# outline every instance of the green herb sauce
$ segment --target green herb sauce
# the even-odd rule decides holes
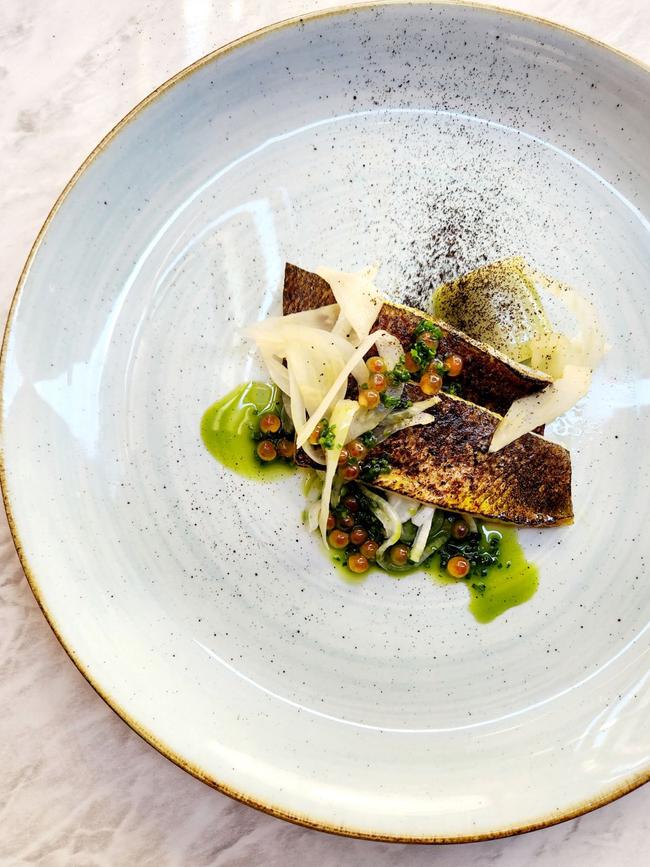
[[[500,557],[497,565],[489,567],[487,577],[479,579],[472,577],[464,581],[469,586],[470,596],[469,609],[479,623],[488,623],[509,609],[528,601],[536,592],[538,585],[538,571],[536,566],[527,560],[517,537],[517,531],[511,527],[483,526],[491,534],[497,533],[501,538],[499,545]]]
[[[278,459],[265,463],[257,457],[255,444],[262,436],[259,431],[259,418],[266,413],[282,414],[281,400],[277,388],[266,383],[248,382],[237,387],[206,410],[201,420],[201,435],[206,448],[221,464],[242,476],[257,481],[270,481],[289,474],[295,469],[293,463]],[[538,586],[538,570],[525,557],[514,528],[498,527],[480,522],[481,535],[480,546],[481,551],[494,553],[493,538],[498,540],[497,562],[484,568],[485,575],[475,568],[466,579],[453,579],[440,562],[444,549],[435,552],[424,564],[396,572],[381,571],[389,577],[400,579],[422,571],[439,583],[465,584],[470,594],[469,610],[478,622],[488,623],[509,609],[525,602],[533,596]],[[365,574],[355,574],[346,566],[347,552],[328,549],[332,562],[347,583],[361,584],[371,571],[381,570],[375,563]],[[369,514],[363,518],[368,525],[373,517]],[[305,485],[314,480],[307,474]],[[457,552],[446,551],[447,558]]]
[[[423,564],[392,573],[385,571],[375,564],[364,574],[355,574],[346,567],[346,552],[328,549],[332,562],[345,581],[352,584],[362,583],[372,571],[381,571],[388,577],[399,580],[422,571],[438,583],[465,585],[470,595],[469,610],[479,623],[489,623],[509,609],[528,601],[536,592],[538,585],[538,571],[536,566],[527,560],[518,539],[515,528],[481,524],[481,532],[487,551],[490,540],[496,536],[499,541],[499,555],[497,564],[487,567],[487,575],[478,577],[473,573],[466,579],[453,579],[440,563],[440,557],[437,552]]]
[[[281,403],[277,388],[266,383],[248,382],[237,387],[206,410],[201,420],[201,435],[206,448],[221,464],[242,476],[257,481],[270,481],[291,473],[294,464],[278,459],[271,462],[263,462],[258,457],[254,445],[259,436],[259,417],[270,412],[281,414]]]

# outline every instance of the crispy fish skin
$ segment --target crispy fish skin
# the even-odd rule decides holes
[[[387,457],[392,467],[391,472],[378,478],[373,484],[377,488],[403,494],[424,503],[489,519],[533,527],[542,527],[570,523],[573,519],[570,454],[564,448],[533,433],[528,434],[496,453],[490,455],[488,448],[497,423],[513,401],[547,386],[549,379],[514,362],[443,323],[437,322],[442,332],[439,354],[459,354],[464,360],[464,374],[456,380],[462,384],[464,400],[442,393],[440,402],[428,410],[437,420],[430,425],[412,427],[394,434],[370,452],[368,457]],[[283,300],[284,315],[335,303],[329,284],[316,275],[287,263]],[[387,302],[381,309],[374,328],[383,328],[398,337],[406,349],[411,348],[413,332],[425,314]],[[426,399],[416,383],[406,383],[406,394],[413,402]],[[295,458],[298,464],[308,467],[312,463],[300,450]]]
[[[395,433],[369,452],[367,460],[384,456],[392,466],[391,473],[377,477],[372,486],[388,491],[393,491],[434,506],[497,521],[532,527],[544,527],[571,523],[573,519],[570,454],[566,449],[534,433],[528,434],[496,453],[489,454],[488,447],[500,416],[459,398],[440,393],[440,402],[427,410],[436,420],[427,426],[415,426]],[[406,385],[407,397],[414,402],[426,397],[414,382]],[[296,455],[296,464],[305,467],[315,466],[300,449]]]
[[[373,484],[377,488],[402,494],[424,503],[489,519],[532,527],[543,527],[570,523],[573,519],[571,492],[571,464],[569,451],[533,433],[525,435],[496,453],[490,454],[487,450],[500,416],[459,398],[441,393],[439,403],[429,409],[436,421],[426,426],[416,426],[397,432],[370,451],[368,457],[386,457],[392,466],[391,473],[379,476]],[[411,397],[419,398],[414,389]]]
[[[285,266],[285,271],[283,293],[283,315],[287,315],[314,309],[336,303],[335,297],[328,283],[318,275],[300,268],[287,262]]]
[[[509,359],[497,351],[467,336],[443,322],[434,319],[417,310],[386,301],[381,308],[372,330],[383,329],[397,337],[407,352],[413,344],[413,331],[422,320],[434,321],[441,331],[438,354],[443,357],[452,354],[458,354],[463,360],[463,371],[455,381],[461,386],[463,398],[504,415],[515,400],[542,390],[551,382],[551,378],[540,372],[532,370]],[[317,275],[286,263],[283,296],[283,311],[285,315],[335,303],[335,298],[328,283]]]
[[[544,374],[524,367],[439,320],[435,320],[413,309],[390,303],[384,303],[372,330],[383,329],[397,337],[407,352],[415,342],[412,336],[418,324],[425,318],[436,323],[441,332],[438,348],[438,355],[443,358],[453,354],[460,356],[464,362],[462,372],[455,380],[461,387],[462,395],[466,400],[504,415],[515,400],[543,390],[552,380]]]

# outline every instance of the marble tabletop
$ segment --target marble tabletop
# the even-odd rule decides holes
[[[146,867],[199,867],[203,865],[341,865],[483,865],[607,865],[637,863],[650,835],[650,786],[593,813],[547,830],[510,839],[458,846],[404,846],[338,838],[291,825],[239,804],[199,783],[149,747],[107,707],[73,666],[43,619],[23,575],[3,517],[0,534],[0,867],[38,864],[50,867]],[[173,73],[215,47],[270,22],[331,5],[333,0],[278,0],[262,3],[245,0],[97,0],[90,5],[84,0],[5,0],[0,6],[0,159],[3,170],[0,216],[0,304],[4,316],[29,247],[54,198],[92,147],[134,104]],[[546,17],[583,31],[650,63],[650,7],[647,0],[522,0],[502,5]]]

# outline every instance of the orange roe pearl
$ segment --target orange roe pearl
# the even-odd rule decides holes
[[[422,375],[419,384],[421,389],[426,395],[431,396],[438,394],[442,387],[443,382],[442,377],[434,370],[430,368]]]
[[[455,556],[448,561],[447,568],[448,573],[453,577],[458,579],[465,578],[468,574],[471,567],[469,561],[465,558],[461,556]]]

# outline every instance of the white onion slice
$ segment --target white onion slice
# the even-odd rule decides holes
[[[330,420],[330,425],[334,428],[335,438],[335,444],[332,448],[326,449],[326,472],[320,504],[319,524],[324,543],[326,541],[327,525],[330,503],[330,497],[335,474],[338,466],[338,461],[348,430],[358,406],[358,402],[344,399],[337,402],[333,409]]]
[[[302,447],[321,419],[326,416],[329,409],[336,398],[341,388],[345,388],[349,374],[363,362],[363,357],[375,342],[377,333],[395,340],[385,332],[377,332],[367,336],[342,368],[326,394],[307,422],[300,428],[296,426],[297,438],[296,443],[298,447]]]
[[[416,514],[411,519],[413,524],[419,528],[417,532],[409,553],[409,560],[415,563],[419,563],[422,557],[427,542],[436,508],[430,506],[422,505]]]
[[[373,281],[378,269],[377,267],[368,267],[358,272],[339,272],[327,267],[323,267],[315,272],[329,284],[341,310],[341,314],[353,329],[359,341],[364,339],[369,333],[383,303],[383,300]]]
[[[549,423],[572,407],[588,392],[591,381],[591,368],[567,365],[564,370],[564,374],[542,392],[522,398],[514,402],[496,428],[489,448],[489,452],[495,452],[542,424]]]

